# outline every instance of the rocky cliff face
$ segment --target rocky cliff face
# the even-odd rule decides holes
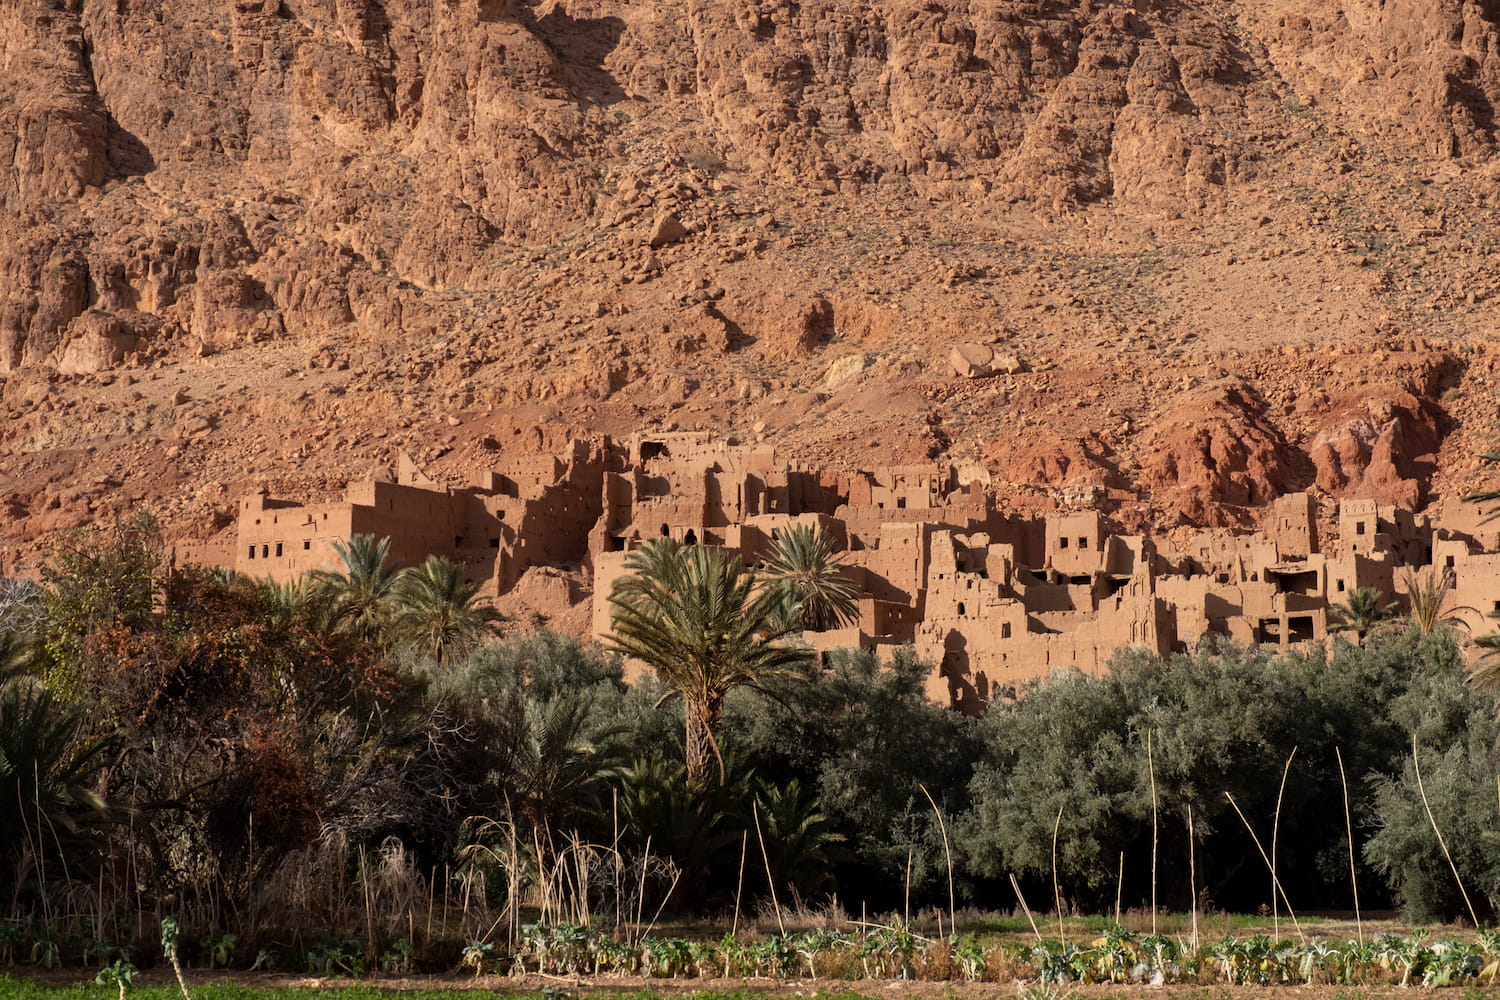
[[[209,506],[193,492],[266,476],[314,476],[305,457],[271,459],[254,438],[273,414],[300,450],[362,420],[455,467],[478,422],[534,414],[584,428],[705,424],[853,465],[943,456],[984,465],[1027,495],[1082,483],[1137,497],[1148,520],[1223,520],[1290,487],[1424,502],[1471,486],[1474,456],[1499,429],[1486,406],[1499,183],[1494,105],[1500,98],[1500,5],[1491,0],[887,0],[680,0],[529,3],[511,0],[0,0],[0,270],[0,489],[12,511],[36,508],[62,481],[156,443],[179,449],[183,483],[121,486],[198,520]],[[952,345],[1004,344],[1030,371],[970,383],[945,364]],[[388,458],[390,438],[323,449],[317,474],[335,477]],[[453,413],[460,429],[420,430],[429,415]],[[157,373],[119,394],[121,372]],[[1385,349],[1359,373],[1334,370]]]

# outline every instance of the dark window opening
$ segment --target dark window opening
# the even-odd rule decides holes
[[[255,547],[253,544],[249,546],[248,553],[248,558],[253,560],[255,557]]]
[[[492,537],[488,539],[488,546],[492,549],[498,549],[500,546],[500,539],[497,537]],[[623,540],[619,540],[619,549],[611,549],[611,551],[619,551],[623,549]]]
[[[670,457],[669,451],[665,443],[659,442],[641,442],[640,457],[643,462],[660,457]]]
[[[1451,555],[1446,557],[1446,568],[1454,568],[1455,564],[1455,557]]]
[[[310,540],[304,540],[302,544],[304,552],[310,550],[311,546]]]
[[[1061,537],[1060,540],[1059,547],[1062,549],[1067,549],[1069,545],[1069,539],[1066,537]]]
[[[1343,593],[1346,588],[1344,580],[1340,579],[1336,582],[1337,591]]]
[[[275,548],[275,555],[280,558],[283,554],[283,543],[276,543]]]
[[[966,612],[965,604],[963,602],[959,602],[957,606],[957,614],[960,616],[964,616]]]
[[[905,509],[906,505],[906,499],[903,497],[898,497],[896,500],[896,505],[897,509]]]
[[[670,530],[667,524],[663,523],[660,527],[660,537],[670,537]]]
[[[1003,639],[1007,639],[1011,638],[1012,632],[1010,623],[1003,623],[1001,626],[1001,630],[1000,637]]]
[[[1081,550],[1087,550],[1089,547],[1088,539],[1085,537],[1079,537],[1077,547]]]
[[[1313,618],[1309,616],[1297,616],[1288,619],[1288,642],[1303,642],[1312,641],[1314,634]]]
[[[262,545],[261,556],[263,558],[269,558],[269,545]]]
[[[1068,578],[1069,584],[1076,586],[1089,586],[1092,582],[1090,576],[1084,576],[1073,576]]]
[[[463,540],[462,536],[454,536],[454,547],[456,548],[462,546]]]
[[[689,529],[684,536],[683,544],[687,546],[695,546],[698,542],[697,536],[695,530]]]
[[[1363,521],[1356,524],[1356,534],[1362,536],[1366,534],[1366,525]]]

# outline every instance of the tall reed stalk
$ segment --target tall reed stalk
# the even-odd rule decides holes
[[[1363,946],[1364,940],[1359,898],[1354,843],[1352,833],[1352,818],[1348,792],[1347,780],[1340,747],[1335,747],[1340,776],[1346,822],[1346,834],[1348,842],[1350,867],[1354,909],[1359,943]]]
[[[1282,900],[1286,904],[1288,913],[1301,940],[1306,941],[1306,935],[1303,933],[1294,911],[1276,874],[1275,868],[1253,828],[1230,792],[1225,791],[1225,796],[1250,834],[1257,849],[1271,874],[1273,883],[1273,892],[1280,891]]]
[[[1416,732],[1412,733],[1413,762],[1419,790],[1426,814],[1437,838],[1440,847],[1450,867],[1456,883],[1468,909],[1474,927],[1480,927],[1475,910],[1434,816],[1426,795],[1420,768]]]
[[[1270,859],[1273,883],[1272,890],[1273,936],[1279,940],[1279,908],[1277,904],[1276,880],[1277,853],[1279,834],[1279,820],[1283,798],[1290,767],[1298,748],[1294,746],[1286,761],[1280,783],[1273,820],[1273,828]]]

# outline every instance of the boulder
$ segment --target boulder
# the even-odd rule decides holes
[[[955,373],[965,378],[982,378],[1000,374],[1015,374],[1026,370],[1024,363],[1015,355],[995,353],[991,346],[979,343],[967,342],[956,345],[951,349],[948,361]]]
[[[994,357],[994,350],[987,345],[976,343],[961,343],[952,348],[949,355],[949,363],[957,375],[967,378],[982,378],[996,374],[992,364]]]
[[[823,382],[825,388],[829,390],[835,389],[848,380],[864,371],[870,360],[863,354],[845,356],[833,362],[826,371]]]
[[[654,221],[648,242],[651,247],[658,248],[680,241],[688,235],[688,231],[675,214],[670,212],[665,212],[658,215]]]
[[[121,363],[129,353],[143,349],[145,344],[126,323],[114,316],[98,310],[89,310],[76,318],[69,327],[70,338],[61,351],[57,364],[58,373],[66,375],[93,373],[110,369]]]
[[[836,329],[833,305],[823,296],[773,294],[762,298],[757,304],[762,313],[754,328],[762,346],[763,355],[768,359],[782,362],[793,361],[807,356],[832,338]]]

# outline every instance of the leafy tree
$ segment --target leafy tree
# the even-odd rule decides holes
[[[50,661],[48,683],[64,698],[78,698],[87,684],[92,662],[85,649],[91,637],[102,630],[138,631],[150,627],[164,567],[164,548],[156,519],[149,511],[139,510],[128,516],[116,516],[104,525],[76,530],[58,543],[43,574],[45,589],[43,598],[45,647]]]
[[[465,660],[442,670],[430,670],[433,700],[461,733],[462,753],[456,764],[468,777],[474,796],[464,806],[495,818],[514,813],[538,827],[558,831],[570,826],[585,826],[591,834],[607,835],[609,825],[599,822],[606,784],[630,753],[626,737],[633,726],[618,658],[604,656],[598,646],[587,646],[575,638],[544,631],[487,644]]]
[[[431,830],[445,816],[454,792],[434,762],[443,745],[424,730],[426,720],[403,704],[401,682],[383,666],[374,650],[342,633],[315,633],[297,614],[287,615],[267,586],[241,578],[227,584],[192,566],[167,580],[160,615],[143,627],[98,629],[88,638],[90,730],[118,730],[123,756],[109,774],[111,791],[137,817],[128,830],[139,878],[158,892],[212,889],[230,907],[242,905],[289,852],[307,847],[328,832],[354,844],[374,844],[390,832]]]
[[[1499,727],[1488,703],[1461,684],[1461,669],[1456,660],[1448,669],[1424,673],[1391,710],[1399,725],[1415,737],[1406,743],[1398,765],[1374,781],[1375,812],[1381,827],[1363,848],[1366,856],[1387,878],[1408,919],[1418,923],[1469,916],[1468,903],[1472,903],[1482,921],[1492,922],[1500,909],[1500,814],[1497,810],[1495,775],[1500,772]],[[1412,756],[1414,748],[1420,759],[1421,782],[1417,781],[1417,763]],[[1442,834],[1442,845],[1433,829],[1434,821]],[[1464,890],[1453,874],[1455,865]],[[1453,859],[1451,867],[1442,846]]]
[[[1241,820],[1227,800],[1232,795],[1269,850],[1283,770],[1295,750],[1280,811],[1278,869],[1296,905],[1342,905],[1348,898],[1348,857],[1342,809],[1327,809],[1328,796],[1340,787],[1339,759],[1345,764],[1356,830],[1379,816],[1365,779],[1398,768],[1409,722],[1400,714],[1408,692],[1434,675],[1452,675],[1458,650],[1448,629],[1426,634],[1415,628],[1364,648],[1336,642],[1331,661],[1325,652],[1281,655],[1224,644],[1164,660],[1141,652],[1119,653],[1103,678],[1064,673],[1034,684],[1014,703],[994,705],[978,726],[986,744],[970,784],[975,807],[960,825],[975,873],[992,878],[1016,872],[1050,882],[1052,838],[1061,811],[1058,848],[1063,891],[1091,906],[1108,907],[1115,897],[1121,854],[1125,855],[1125,894],[1132,903],[1149,898],[1154,800],[1160,900],[1187,905],[1187,810],[1192,807],[1198,887],[1222,906],[1257,907],[1271,895],[1268,878]],[[1411,703],[1435,711],[1431,698]]]
[[[946,897],[944,850],[940,830],[923,788],[933,795],[950,821],[968,809],[968,782],[978,753],[975,721],[934,704],[925,693],[925,679],[934,671],[906,646],[884,663],[864,650],[833,650],[825,667],[804,678],[787,677],[770,683],[764,691],[739,690],[729,699],[723,742],[738,765],[773,783],[801,782],[806,796],[816,790],[816,809],[827,816],[830,830],[846,839],[831,855],[838,883],[877,907],[901,904],[910,868],[913,899]]]
[[[585,811],[597,817],[604,782],[619,772],[618,741],[622,726],[616,721],[603,718],[594,712],[594,691],[566,692],[548,700],[520,699],[511,717],[512,737],[509,743],[515,786],[524,813],[533,825],[545,831],[558,830],[570,813]]]
[[[390,539],[361,534],[353,536],[348,542],[333,540],[332,545],[341,565],[337,568],[314,570],[309,575],[309,582],[319,600],[327,600],[333,620],[357,641],[380,645],[391,616],[397,566],[389,557]]]
[[[442,557],[430,556],[420,566],[402,571],[396,577],[390,594],[393,607],[388,629],[395,645],[442,664],[465,655],[491,636],[505,619],[501,612],[477,599],[478,585],[468,580],[462,566]]]
[[[1383,593],[1376,587],[1362,587],[1350,592],[1346,602],[1331,609],[1336,621],[1345,625],[1355,632],[1358,641],[1362,643],[1367,636],[1379,626],[1393,617],[1397,602],[1385,602]]]
[[[625,562],[631,574],[619,580],[609,598],[612,609],[612,649],[647,663],[684,703],[687,783],[700,791],[708,787],[717,759],[721,785],[727,779],[716,735],[728,693],[738,686],[759,686],[808,662],[808,650],[779,643],[786,633],[778,620],[774,600],[757,588],[754,574],[746,573],[738,557],[715,548],[696,546],[685,548],[666,538],[647,542]]]
[[[773,597],[789,627],[819,631],[840,627],[856,618],[858,589],[853,581],[841,575],[843,565],[838,553],[836,540],[826,532],[808,525],[797,525],[776,535],[771,544],[764,570],[767,589]]]

